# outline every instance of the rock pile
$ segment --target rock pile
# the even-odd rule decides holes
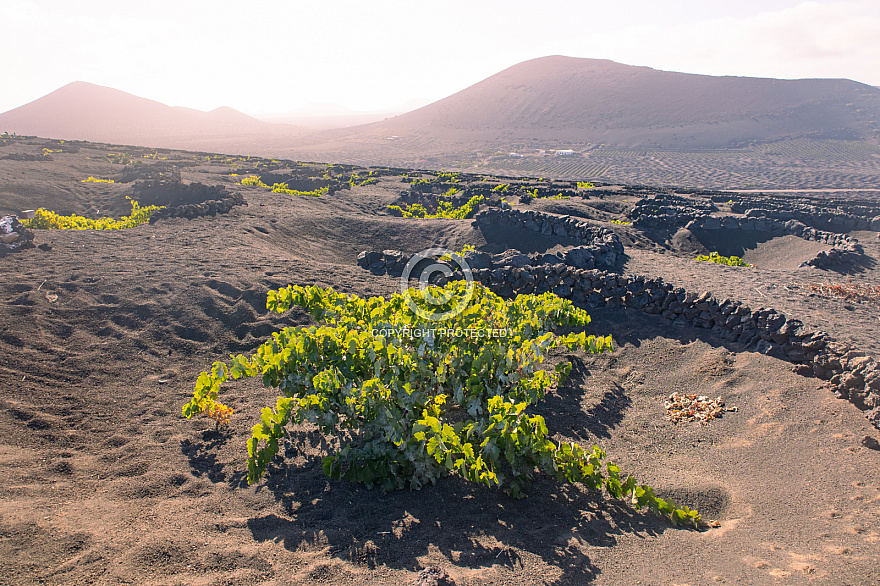
[[[455,582],[441,566],[432,566],[421,570],[410,584],[412,586],[456,586]]]
[[[842,251],[836,248],[833,248],[827,251],[821,251],[812,259],[801,264],[801,266],[808,266],[826,270],[837,270],[850,268],[853,269],[857,267],[859,263],[859,255]]]
[[[0,254],[36,247],[33,245],[34,234],[24,227],[15,215],[9,215],[0,218]]]

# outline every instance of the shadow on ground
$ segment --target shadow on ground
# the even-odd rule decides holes
[[[523,568],[522,555],[537,556],[545,566],[559,569],[560,574],[546,583],[562,586],[590,583],[601,572],[586,553],[589,548],[614,546],[623,535],[656,536],[671,528],[664,520],[636,511],[622,501],[606,500],[600,492],[558,483],[555,479],[540,475],[529,488],[527,497],[521,500],[450,476],[420,490],[403,490],[387,493],[329,479],[323,474],[321,458],[332,448],[319,432],[296,431],[282,450],[286,459],[274,461],[257,491],[268,491],[280,507],[273,512],[249,518],[246,525],[256,541],[277,541],[290,551],[320,549],[339,559],[369,568],[382,566],[415,572],[422,567],[425,556],[442,556],[452,565],[474,572],[498,566],[514,572]],[[584,391],[591,366],[576,356],[569,356],[573,367],[568,381],[537,406],[535,412],[544,416],[553,432],[576,437],[591,445],[596,438],[609,438],[632,403],[623,386],[616,384],[601,394],[590,398]],[[593,309],[590,333],[611,334],[617,346],[625,344],[640,345],[643,340],[663,335],[687,343],[698,339],[736,351],[742,346],[718,341],[709,332],[687,327],[674,327],[665,319],[629,310]],[[189,459],[194,474],[241,489],[248,487],[244,471],[227,469],[217,454],[231,438],[237,443],[245,439],[207,430],[198,441],[183,441],[180,449]],[[674,494],[686,503],[693,495]]]
[[[520,556],[526,553],[539,557],[546,565],[560,569],[561,575],[546,582],[562,586],[589,583],[600,573],[584,550],[591,546],[606,547],[615,545],[622,534],[657,535],[668,528],[661,520],[634,511],[622,503],[604,501],[596,495],[573,486],[561,486],[553,481],[538,481],[531,487],[527,499],[515,500],[498,491],[470,485],[458,479],[449,478],[419,491],[403,490],[385,494],[348,484],[315,477],[304,484],[301,471],[275,471],[264,487],[272,491],[289,516],[270,514],[250,519],[247,525],[257,541],[280,541],[289,551],[328,546],[332,556],[371,568],[382,566],[416,571],[422,567],[421,556],[439,553],[455,566],[477,570],[500,566],[515,571],[523,566]],[[316,465],[312,474],[321,474]]]

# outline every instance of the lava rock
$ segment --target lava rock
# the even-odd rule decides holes
[[[880,442],[876,439],[872,437],[868,436],[864,436],[861,442],[863,446],[871,450],[880,451]]]
[[[412,586],[456,586],[454,581],[442,567],[438,566],[434,566],[422,570],[411,583]]]

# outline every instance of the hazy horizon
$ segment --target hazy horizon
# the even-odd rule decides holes
[[[37,0],[5,5],[2,10],[8,31],[0,38],[0,55],[7,67],[0,75],[0,113],[40,98],[73,80],[107,86],[170,105],[209,110],[225,105],[257,117],[285,114],[317,104],[332,104],[358,113],[393,110],[413,100],[437,101],[519,62],[548,55],[610,59],[621,63],[689,73],[783,78],[846,78],[876,86],[880,84],[880,4],[869,1],[744,1],[735,6],[637,1],[611,6],[562,1],[549,5],[521,2],[418,4],[389,0],[367,4],[345,0],[330,5],[266,2],[259,12],[234,2],[153,3],[146,14],[142,8],[101,1],[86,6]]]

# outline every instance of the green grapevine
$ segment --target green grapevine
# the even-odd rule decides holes
[[[473,245],[464,245],[462,249],[456,253],[451,254],[447,254],[440,257],[440,259],[449,262],[453,261],[453,254],[457,254],[459,256],[463,256],[467,252],[472,252],[477,251]]]
[[[696,260],[716,263],[731,266],[748,267],[752,266],[745,262],[742,258],[735,256],[725,257],[716,252],[713,252],[708,255],[699,255]]]
[[[404,208],[396,205],[392,205],[386,206],[391,210],[395,211],[405,218],[420,218],[435,219],[439,218],[448,219],[463,219],[470,218],[476,211],[481,203],[485,200],[485,196],[481,195],[475,195],[465,203],[458,207],[453,207],[452,201],[439,201],[436,212],[432,214],[421,204],[417,203],[408,205]]]
[[[288,188],[288,185],[284,183],[276,183],[270,186],[261,181],[260,176],[246,176],[240,180],[240,184],[246,186],[256,186],[270,189],[272,193],[278,193],[288,195],[292,195],[318,197],[325,195],[329,192],[329,188],[325,187],[309,191],[302,191]]]
[[[598,446],[588,450],[573,442],[553,442],[542,417],[528,412],[572,370],[564,360],[550,371],[541,367],[553,349],[582,349],[595,354],[611,350],[611,338],[580,333],[556,334],[552,329],[566,326],[578,329],[591,323],[587,313],[553,294],[523,295],[506,301],[475,282],[471,296],[458,314],[441,322],[419,318],[403,296],[363,298],[316,287],[289,286],[268,292],[267,309],[281,314],[296,305],[310,312],[318,325],[284,328],[249,356],[235,355],[199,375],[191,401],[183,407],[183,416],[229,413],[219,399],[222,384],[230,379],[260,376],[264,384],[281,391],[273,407],[264,408],[248,442],[248,483],[257,483],[278,451],[288,425],[310,422],[342,447],[322,460],[324,472],[332,478],[358,482],[388,490],[420,486],[451,474],[519,496],[537,471],[552,474],[562,481],[583,483],[592,489],[605,489],[612,498],[629,498],[637,509],[647,507],[677,523],[699,523],[700,514],[657,497],[651,489],[622,474]],[[454,280],[441,288],[411,289],[408,296],[420,307],[441,313],[467,298],[468,283]],[[440,307],[428,305],[425,298],[446,299]]]
[[[329,188],[325,187],[309,191],[302,191],[288,188],[286,184],[281,183],[277,183],[272,186],[271,191],[273,193],[279,193],[289,195],[307,196],[314,197],[319,197],[328,193],[329,193]]]
[[[127,153],[114,153],[110,152],[103,156],[103,159],[107,162],[114,164],[128,165],[132,163],[132,157]]]
[[[269,186],[262,182],[259,176],[246,176],[240,180],[240,184],[246,186],[255,186],[264,187],[268,188]]]
[[[350,177],[349,182],[350,186],[355,187],[360,187],[375,184],[379,182],[379,177],[373,176],[374,172],[372,170],[367,178],[361,178],[358,173],[353,173]],[[325,173],[325,178],[329,179],[329,178]]]
[[[34,218],[21,221],[24,226],[31,229],[76,229],[115,230],[131,228],[149,222],[152,213],[164,207],[154,206],[140,207],[137,201],[131,200],[132,210],[129,216],[125,216],[118,220],[111,218],[92,219],[74,215],[68,216],[63,216],[51,211],[40,208],[36,211]]]

